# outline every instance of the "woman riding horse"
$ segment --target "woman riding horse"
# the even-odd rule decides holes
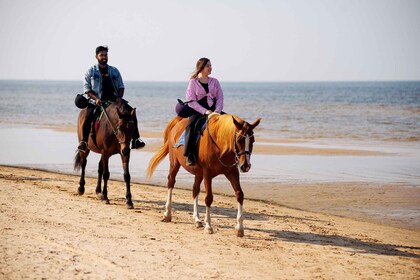
[[[196,64],[196,69],[191,78],[186,92],[186,96],[188,104],[193,110],[191,110],[192,113],[189,117],[189,121],[185,133],[185,141],[184,154],[187,158],[187,165],[191,166],[195,164],[197,156],[197,152],[195,142],[195,136],[197,132],[198,120],[203,119],[203,115],[220,114],[223,109],[223,92],[217,79],[209,76],[212,70],[212,66],[210,60],[207,58],[200,58]]]
[[[160,150],[156,153],[149,163],[147,174],[150,179],[158,164],[169,154],[169,161],[170,165],[168,179],[168,194],[163,221],[167,222],[171,221],[172,215],[172,193],[176,176],[181,166],[195,177],[193,188],[194,208],[193,217],[197,227],[203,226],[198,213],[198,195],[200,191],[200,185],[204,178],[206,194],[205,200],[206,206],[205,231],[208,233],[213,233],[210,216],[210,208],[213,201],[212,186],[212,179],[220,174],[224,174],[230,182],[234,190],[238,204],[236,235],[240,237],[244,236],[243,217],[243,202],[244,196],[239,179],[239,170],[243,172],[247,172],[251,169],[250,157],[252,152],[254,140],[253,130],[259,124],[261,119],[257,119],[252,125],[235,116],[226,114],[212,117],[208,122],[205,130],[199,140],[198,144],[199,148],[197,161],[194,166],[188,165],[183,154],[182,148],[177,144],[181,136],[188,124],[188,120],[180,117],[175,117],[167,126],[164,133],[164,144]]]

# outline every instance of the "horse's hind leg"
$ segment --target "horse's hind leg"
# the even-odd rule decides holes
[[[101,195],[102,190],[101,186],[102,182],[103,173],[102,156],[98,164],[98,174],[96,190],[96,194],[100,200],[101,198],[102,200],[102,193]]]
[[[180,167],[179,161],[175,160],[171,162],[168,178],[168,191],[167,200],[165,206],[164,218],[161,220],[164,222],[170,222],[172,217],[172,194],[174,186],[176,181],[175,179]]]
[[[210,215],[211,205],[213,201],[212,184],[212,178],[207,175],[207,177],[205,174],[204,179],[204,183],[206,191],[206,195],[205,199],[206,207],[205,226],[204,230],[205,232],[210,234],[214,233],[211,223],[211,219]]]
[[[126,186],[126,205],[128,209],[133,209],[134,207],[132,200],[132,198],[130,186],[131,176],[129,172],[129,156],[130,155],[126,156],[121,155],[123,164],[124,179]]]
[[[196,227],[198,228],[203,227],[203,224],[199,216],[198,207],[198,198],[200,191],[200,186],[203,179],[203,176],[196,175],[193,187],[193,196],[194,204],[193,217],[195,224]]]
[[[243,219],[244,221],[243,212],[243,205],[244,195],[240,185],[239,174],[238,168],[237,170],[235,167],[231,173],[224,174],[230,182],[233,188],[234,189],[238,204],[237,221],[237,226],[235,226],[236,235],[239,237],[243,237],[244,236],[244,232]]]

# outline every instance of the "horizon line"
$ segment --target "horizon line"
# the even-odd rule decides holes
[[[256,80],[252,81],[236,80],[224,80],[223,83],[334,83],[357,82],[420,82],[420,80],[403,79],[397,80],[375,80],[370,80],[276,80],[278,81],[272,80]],[[6,79],[0,78],[0,81],[31,81],[38,82],[36,81],[43,82],[80,82],[80,80],[68,79],[69,80],[63,79]],[[174,81],[166,80],[125,80],[124,83],[128,82],[128,83],[132,82],[153,83],[186,83],[190,80],[172,80]]]

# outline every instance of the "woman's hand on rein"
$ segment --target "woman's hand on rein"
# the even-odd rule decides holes
[[[208,118],[208,120],[214,116],[220,115],[220,113],[215,112],[211,112],[208,116],[207,120]]]

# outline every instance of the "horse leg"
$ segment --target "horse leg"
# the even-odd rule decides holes
[[[126,186],[126,205],[128,209],[133,209],[134,207],[132,200],[132,198],[130,186],[131,176],[129,172],[129,156],[130,155],[126,156],[121,155],[123,164],[124,178],[124,179]]]
[[[205,201],[206,205],[205,227],[204,230],[205,232],[210,234],[214,233],[211,223],[210,213],[211,205],[213,201],[212,186],[212,180],[208,175],[206,176],[205,174],[204,178],[204,182],[206,193]]]
[[[171,222],[172,214],[172,194],[174,186],[176,181],[175,179],[180,167],[179,161],[175,160],[176,161],[171,161],[171,164],[168,177],[168,191],[167,200],[165,206],[164,219],[163,217],[162,222]]]
[[[108,194],[107,189],[107,184],[110,177],[110,175],[108,163],[109,157],[107,156],[102,156],[102,160],[101,158],[103,169],[103,177],[104,183],[102,193],[102,200],[107,204],[109,204],[109,200],[107,194]]]
[[[195,222],[195,226],[198,228],[203,227],[203,224],[199,216],[198,207],[198,198],[200,191],[200,186],[203,179],[203,177],[201,176],[196,175],[193,187],[193,195],[194,205],[193,218]]]
[[[96,194],[99,199],[102,199],[102,193],[101,195],[102,190],[101,186],[102,182],[103,173],[102,156],[98,164],[98,174],[96,190]]]
[[[230,182],[235,192],[238,204],[237,220],[237,224],[235,227],[236,234],[239,238],[244,236],[244,232],[243,219],[244,221],[243,212],[243,206],[244,194],[240,186],[239,173],[238,169],[234,168],[233,167],[233,171],[229,173],[225,174],[225,175]]]
[[[79,182],[78,193],[79,195],[83,195],[85,191],[85,170],[87,163],[87,154],[85,155],[81,152],[80,151],[78,156],[81,168],[81,176]]]

